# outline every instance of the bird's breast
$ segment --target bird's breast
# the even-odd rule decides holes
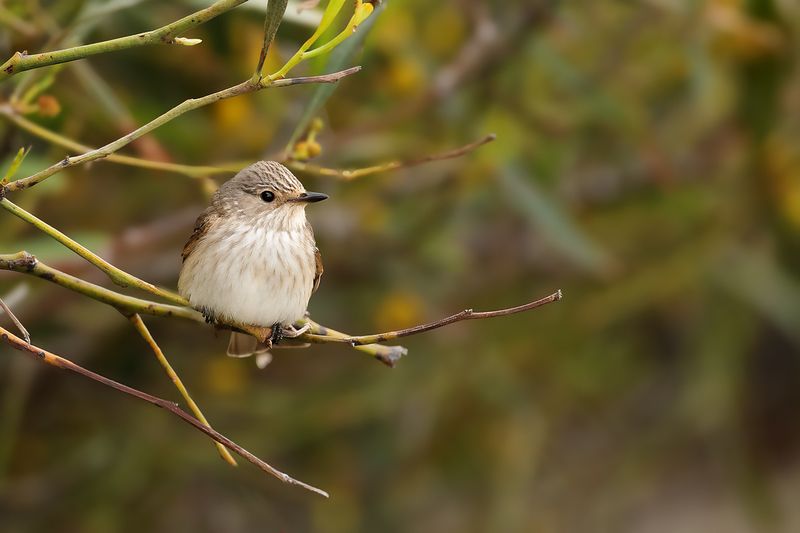
[[[204,307],[220,318],[256,325],[270,326],[275,323],[289,323],[303,317],[311,294],[315,268],[313,236],[304,228],[296,230],[272,229],[263,225],[247,227],[221,227],[209,232],[185,262],[179,282],[179,290],[196,307]]]

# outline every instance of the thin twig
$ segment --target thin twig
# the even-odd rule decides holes
[[[148,45],[159,44],[175,44],[175,38],[179,35],[210,20],[223,13],[245,2],[247,0],[219,0],[212,5],[155,30],[119,38],[60,50],[28,55],[23,52],[17,52],[0,67],[0,81],[9,78],[17,73],[46,66],[82,59],[94,55]]]
[[[306,172],[348,180],[354,179],[376,173],[416,166],[435,161],[457,158],[475,149],[496,139],[496,134],[489,134],[476,141],[452,150],[415,159],[403,161],[398,160],[359,169],[343,170],[323,167],[296,161],[289,161],[285,163],[287,167],[297,171]]]
[[[31,339],[29,333],[23,325],[15,315],[6,303],[0,297],[0,309],[6,313],[19,331],[23,336],[26,342],[30,343]]]
[[[69,360],[33,345],[14,335],[0,326],[0,338],[14,348],[28,354],[49,365],[78,374],[128,395],[166,410],[201,432],[271,475],[286,483],[296,485],[326,497],[330,496],[327,492],[298,480],[278,470],[257,457],[214,429],[205,425],[181,409],[174,403],[138,390],[93,372],[78,365]]]
[[[389,346],[376,343],[352,346],[356,350],[366,353],[385,365],[391,368],[393,368],[401,357],[407,355],[408,351],[404,346]],[[334,343],[339,341],[335,339],[347,339],[351,336],[335,330],[326,326],[321,325],[311,320],[306,320],[299,323],[301,325],[306,323],[310,325],[310,331],[297,339],[304,342],[308,336],[313,334],[321,338],[328,339],[324,341],[320,340],[314,341],[319,343],[326,342]]]
[[[101,270],[116,284],[123,287],[132,286],[153,294],[179,305],[184,305],[188,303],[184,298],[170,291],[165,290],[138,278],[116,267],[103,259],[73,239],[6,199],[0,197],[0,206],[21,219],[27,222],[48,235],[91,263]]]
[[[72,157],[66,157],[61,161],[33,175],[13,182],[5,187],[6,191],[11,192],[29,188],[41,182],[60,171],[67,168],[106,157],[137,139],[181,115],[187,112],[228,98],[265,89],[283,87],[301,84],[320,83],[334,83],[347,76],[354,74],[360,70],[360,65],[337,72],[316,76],[270,80],[266,78],[258,81],[249,80],[229,88],[195,99],[186,100],[155,119],[140,127],[134,131],[100,148]]]
[[[347,343],[355,346],[382,342],[425,332],[465,320],[483,319],[509,315],[524,312],[562,299],[562,293],[560,290],[546,297],[519,306],[492,311],[478,312],[468,309],[442,319],[433,322],[395,331],[369,335],[332,338],[328,336],[322,336],[314,334],[307,334],[300,338],[309,342],[336,342]]]
[[[149,346],[160,364],[172,382],[178,390],[186,402],[189,408],[198,420],[208,427],[212,427],[188,391],[148,329],[139,314],[133,314],[127,317],[131,322],[136,330]],[[237,466],[237,463],[228,450],[220,443],[215,444],[222,458],[232,466]]]

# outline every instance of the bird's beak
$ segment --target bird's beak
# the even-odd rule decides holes
[[[322,193],[312,192],[304,192],[289,201],[313,203],[322,201],[328,198],[328,195]]]

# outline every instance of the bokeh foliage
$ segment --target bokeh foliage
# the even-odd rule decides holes
[[[469,307],[487,309],[521,303],[561,287],[566,300],[526,315],[460,324],[406,341],[411,353],[393,371],[341,346],[281,351],[266,370],[223,356],[226,339],[194,324],[149,319],[154,334],[216,427],[258,454],[332,493],[327,502],[280,484],[247,466],[235,470],[220,461],[207,441],[162,414],[89,383],[42,368],[2,347],[0,370],[0,531],[755,531],[800,529],[794,500],[800,481],[796,412],[800,404],[800,80],[795,67],[800,6],[789,0],[514,1],[510,2],[389,0],[351,61],[365,70],[341,82],[322,110],[321,164],[352,168],[447,149],[495,131],[498,140],[463,158],[347,182],[311,175],[300,176],[309,189],[327,191],[332,199],[311,212],[327,273],[309,308],[317,320],[356,334],[402,327]],[[190,33],[203,45],[135,49],[36,72],[35,81],[56,73],[31,120],[88,145],[101,145],[180,102],[249,77],[261,45],[264,12],[244,6]],[[180,248],[207,197],[201,182],[189,178],[100,162],[73,168],[15,197],[15,201],[134,274],[167,287],[176,284]],[[316,89],[300,87],[247,95],[184,115],[129,148],[136,156],[202,165],[280,156]],[[136,387],[174,398],[169,383],[126,321],[103,306],[37,281],[2,272],[0,297],[24,283],[29,293],[14,308],[38,343]],[[156,27],[196,9],[202,2],[10,1],[1,7],[31,25],[29,33],[0,24],[0,55],[44,49],[52,35],[87,43]],[[64,270],[104,284],[100,275],[18,220],[0,216],[0,249],[25,249]],[[17,175],[29,175],[67,154],[0,120],[0,152],[5,170],[21,146],[33,146]],[[286,21],[267,61],[272,72],[312,30],[301,21]],[[326,71],[327,56],[299,68],[311,74]]]

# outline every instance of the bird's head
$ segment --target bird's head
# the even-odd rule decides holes
[[[329,198],[325,194],[306,191],[303,185],[285,166],[273,161],[259,161],[241,170],[235,177],[223,184],[217,192],[213,204],[225,215],[279,224],[289,224],[296,222],[305,221],[304,208],[307,204],[321,201]]]

